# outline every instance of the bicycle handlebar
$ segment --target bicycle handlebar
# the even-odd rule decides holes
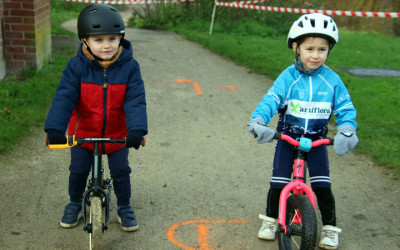
[[[273,139],[286,141],[290,144],[294,146],[298,147],[302,146],[301,141],[302,138],[300,138],[300,140],[293,139],[293,138],[287,135],[280,133],[276,132],[273,138]],[[330,138],[322,138],[324,139],[319,139],[311,142],[311,148],[316,147],[322,145],[333,145],[334,143],[334,139]]]
[[[70,135],[66,136],[67,141],[66,144],[49,144],[48,138],[46,136],[45,141],[46,146],[50,149],[65,149],[69,148],[86,143],[92,143],[96,142],[103,143],[126,143],[126,139],[121,139],[101,138],[75,138],[75,135]],[[141,146],[144,147],[146,142],[144,137],[141,143]]]

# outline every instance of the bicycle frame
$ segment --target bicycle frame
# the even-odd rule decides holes
[[[298,157],[294,160],[293,177],[293,181],[286,185],[283,189],[281,193],[279,203],[280,205],[279,210],[278,223],[281,224],[285,234],[287,233],[286,220],[286,216],[287,200],[289,197],[291,192],[294,194],[306,194],[308,198],[311,202],[314,209],[315,209],[315,196],[312,190],[312,188],[305,183],[305,164],[304,153],[300,151],[297,152]],[[294,219],[293,223],[301,223],[301,214],[299,213]]]
[[[86,143],[93,143],[94,145],[92,168],[92,174],[87,186],[87,189],[83,195],[82,201],[84,228],[85,232],[92,233],[92,228],[90,224],[86,224],[87,219],[86,212],[86,204],[90,207],[90,197],[100,197],[102,202],[102,207],[105,208],[105,218],[104,223],[102,227],[102,232],[108,229],[109,211],[110,194],[111,184],[111,179],[107,178],[105,181],[103,177],[104,171],[102,164],[102,156],[99,149],[99,143],[125,143],[125,139],[96,138],[88,138],[76,139],[74,135],[67,135],[67,144],[55,144],[49,145],[48,139],[46,137],[46,145],[50,149],[64,149],[69,148]],[[141,146],[145,147],[145,139],[142,140]]]
[[[312,147],[316,147],[325,144],[333,144],[333,140],[328,138],[318,140],[313,142],[309,139],[305,138],[300,138],[300,140],[296,140],[285,134],[275,133],[274,139],[284,140],[296,147],[296,154],[293,167],[293,181],[286,185],[283,189],[280,196],[279,205],[279,211],[278,222],[282,227],[285,234],[287,233],[286,218],[287,200],[291,194],[291,192],[294,194],[305,194],[311,202],[311,203],[315,211],[315,196],[313,192],[312,188],[305,183],[305,173],[306,169],[305,162],[305,152],[309,152]],[[301,215],[299,211],[295,217],[293,223],[301,223]]]
[[[86,204],[90,207],[90,197],[95,196],[102,198],[102,207],[105,207],[105,218],[104,223],[102,226],[102,230],[103,232],[108,229],[109,212],[110,196],[111,183],[111,179],[103,179],[104,170],[102,166],[102,156],[99,149],[99,143],[103,140],[95,140],[94,143],[93,159],[92,168],[92,177],[89,181],[86,192],[83,195],[82,202],[83,214],[84,230],[91,234],[92,229],[90,224],[86,224],[87,219],[86,212],[87,211]]]
[[[102,239],[104,231],[108,229],[108,224],[110,208],[110,197],[111,181],[110,177],[104,180],[104,170],[102,166],[102,155],[99,148],[100,143],[116,143],[122,150],[123,146],[118,143],[124,144],[126,143],[125,139],[95,138],[88,138],[76,139],[74,135],[68,135],[66,139],[66,144],[54,144],[50,145],[47,136],[45,142],[49,149],[64,149],[69,148],[86,143],[94,143],[93,158],[91,169],[92,174],[82,198],[82,205],[84,226],[83,228],[89,235],[89,243],[90,249],[101,249],[102,245]],[[89,208],[89,220],[87,223],[87,205]],[[145,138],[143,138],[141,144],[143,148],[145,145]]]

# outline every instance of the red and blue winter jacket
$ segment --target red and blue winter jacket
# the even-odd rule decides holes
[[[68,134],[73,134],[78,138],[125,138],[129,131],[141,131],[146,135],[148,131],[146,107],[145,90],[138,63],[132,56],[132,44],[124,38],[121,42],[122,52],[118,59],[107,68],[103,68],[97,61],[89,59],[82,51],[82,43],[79,49],[77,55],[70,60],[63,73],[45,123],[44,131],[55,130],[64,132],[68,129]],[[120,146],[110,143],[106,143],[100,147],[102,152],[107,154],[119,150]],[[93,144],[82,144],[83,147],[93,150]]]

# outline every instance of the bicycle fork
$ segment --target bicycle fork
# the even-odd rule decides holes
[[[99,142],[94,142],[93,160],[92,173],[92,177],[89,181],[86,192],[83,195],[82,202],[83,214],[84,230],[88,233],[92,233],[92,227],[91,223],[87,223],[87,212],[86,205],[91,206],[91,197],[100,197],[102,202],[102,208],[106,207],[105,208],[105,218],[104,222],[102,226],[102,232],[108,229],[109,212],[110,196],[111,183],[111,179],[107,178],[106,180],[103,180],[103,174],[104,170],[102,167],[102,157],[99,150]]]
[[[311,202],[314,209],[315,209],[315,197],[311,187],[305,184],[305,157],[303,152],[298,152],[298,155],[294,161],[293,178],[293,182],[291,182],[284,187],[280,195],[279,205],[279,211],[278,222],[282,227],[286,235],[287,231],[286,212],[287,204],[287,200],[291,194],[291,193],[296,194],[305,194]],[[301,223],[301,215],[299,210],[291,223]]]

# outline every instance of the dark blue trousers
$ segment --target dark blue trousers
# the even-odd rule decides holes
[[[312,149],[308,152],[306,157],[308,170],[310,178],[310,183],[317,198],[322,217],[322,221],[324,225],[329,225],[336,226],[335,203],[334,197],[331,188],[331,184],[329,174],[330,170],[329,165],[327,149],[327,145],[322,145]],[[268,193],[266,214],[270,217],[277,218],[278,216],[279,200],[280,193],[286,184],[290,183],[293,170],[293,165],[295,157],[295,148],[287,142],[279,140],[276,145],[273,166],[273,171],[270,183],[270,189]],[[313,140],[320,139],[320,137],[317,136],[309,138]],[[291,137],[296,138],[296,135],[288,133]]]
[[[82,196],[86,188],[88,176],[90,172],[93,159],[93,152],[81,146],[77,146],[72,148],[71,149],[71,163],[69,168],[70,172],[69,181],[69,186],[68,190],[71,202],[81,202]],[[125,148],[122,149],[107,155],[109,168],[110,168],[110,173],[113,183],[114,192],[117,198],[117,202],[118,206],[125,206],[130,204],[131,190],[130,177],[131,169],[128,160],[129,149]]]
[[[276,188],[282,188],[291,181],[291,177],[293,170],[293,166],[295,155],[295,148],[287,142],[279,140],[276,145],[273,166],[273,172],[272,178],[270,183],[271,187]],[[326,188],[330,187],[329,166],[327,147],[326,144],[318,147],[313,148],[308,152],[306,157],[308,170],[310,178],[310,183],[313,188],[322,187]],[[311,138],[312,139],[319,139],[319,137]],[[297,136],[290,135],[295,138]]]

